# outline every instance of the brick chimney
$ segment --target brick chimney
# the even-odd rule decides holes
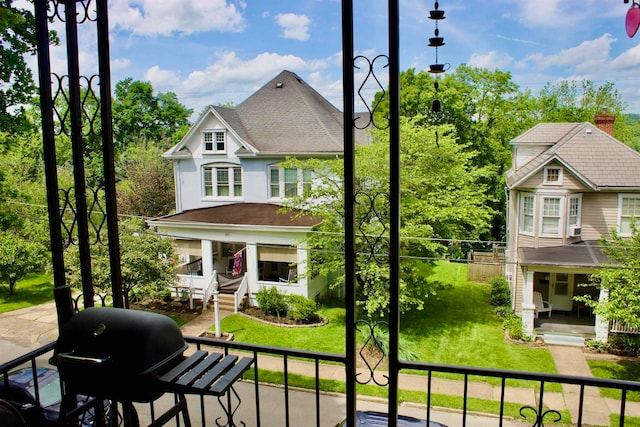
[[[607,133],[613,137],[614,132],[614,128],[615,116],[614,114],[609,113],[605,112],[595,115],[594,120],[596,126],[601,130]]]

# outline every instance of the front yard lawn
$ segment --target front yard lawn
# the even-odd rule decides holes
[[[13,295],[10,295],[8,283],[0,283],[0,313],[7,312],[40,304],[52,300],[54,296],[53,291],[54,287],[53,282],[52,275],[47,273],[42,273],[38,274],[32,274],[19,281],[16,286]]]
[[[494,316],[492,307],[489,303],[490,286],[466,282],[466,264],[441,262],[430,273],[429,280],[437,280],[448,285],[427,299],[424,310],[407,313],[401,318],[401,336],[411,342],[418,353],[418,360],[426,362],[552,373],[556,373],[552,357],[546,349],[516,345],[504,341],[501,319]],[[236,341],[340,354],[344,352],[344,308],[324,308],[320,314],[329,319],[329,325],[312,328],[285,328],[266,325],[239,315],[228,316],[222,320],[222,330],[234,334]]]
[[[593,377],[633,381],[640,381],[640,364],[635,362],[627,361],[610,361],[590,359],[586,358]],[[621,399],[621,391],[605,388],[600,388],[600,392],[603,397]],[[627,393],[627,400],[638,402],[640,399],[640,392],[631,391]],[[625,426],[627,420],[625,418]]]

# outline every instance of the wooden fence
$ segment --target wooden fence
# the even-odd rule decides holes
[[[610,326],[610,332],[615,333],[639,334],[640,334],[640,329],[638,328],[632,327],[628,325],[618,321],[613,320],[615,321],[611,321]]]
[[[505,259],[504,250],[499,250],[502,248],[498,247],[491,252],[471,251],[468,254],[468,269],[467,280],[474,282],[485,283],[489,283],[492,278],[505,275]]]

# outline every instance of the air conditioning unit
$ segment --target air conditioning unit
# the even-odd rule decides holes
[[[571,226],[569,229],[569,236],[572,237],[577,237],[581,235],[581,231],[582,231],[580,226]]]

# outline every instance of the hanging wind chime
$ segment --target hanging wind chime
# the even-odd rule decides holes
[[[429,38],[429,46],[435,48],[435,63],[429,66],[429,73],[436,74],[434,85],[435,91],[435,97],[432,102],[430,112],[439,121],[440,117],[442,114],[442,101],[438,98],[439,84],[439,74],[446,72],[450,68],[450,63],[439,63],[438,52],[438,48],[444,45],[444,38],[440,36],[440,31],[438,27],[438,21],[445,19],[444,11],[439,9],[439,4],[436,0],[434,4],[434,9],[430,11],[429,19],[434,20],[435,24],[434,37]],[[438,140],[439,138],[438,130],[436,130],[436,144],[439,148]]]

